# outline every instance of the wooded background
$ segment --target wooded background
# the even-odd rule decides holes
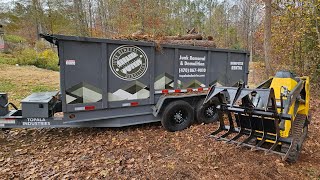
[[[238,0],[134,0],[12,0],[0,3],[0,22],[3,26],[5,33],[4,39],[13,47],[10,53],[19,58],[22,53],[30,56],[36,51],[37,57],[56,56],[52,51],[46,51],[37,34],[41,33],[74,35],[110,38],[128,35],[138,31],[156,37],[171,35],[184,35],[189,30],[194,28],[205,37],[212,36],[218,48],[244,49],[251,52],[252,61],[265,61],[266,74],[271,75],[277,70],[284,69],[290,70],[299,75],[310,75],[313,81],[319,81],[320,69],[320,35],[319,31],[320,11],[320,0]]]

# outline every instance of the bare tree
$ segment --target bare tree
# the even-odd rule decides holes
[[[318,43],[320,46],[320,35],[319,24],[318,19],[319,18],[315,18],[315,26],[318,39]],[[315,0],[312,0],[313,7],[312,5],[313,9],[312,7],[312,14],[316,17],[317,17],[317,14],[316,5],[314,1]]]
[[[35,22],[36,30],[37,36],[36,34],[37,40],[40,40],[40,38],[39,34],[42,33],[43,33],[43,29],[42,22],[41,18],[43,13],[42,8],[40,1],[36,0],[32,0],[33,14]]]
[[[76,18],[78,22],[77,23],[78,33],[83,36],[87,36],[89,35],[88,30],[88,25],[86,15],[86,11],[85,13],[83,5],[82,0],[73,0],[75,13],[76,14]]]
[[[271,4],[272,0],[264,0],[265,4],[265,13],[264,30],[264,47],[265,61],[266,71],[266,75],[270,76],[273,72],[272,71],[271,60],[272,62],[271,42],[271,35],[272,37],[271,30]]]
[[[93,36],[93,27],[94,21],[93,23],[94,19],[94,14],[92,6],[93,4],[92,5],[92,0],[88,0],[88,10],[89,14],[87,15],[89,15],[88,19],[89,19],[90,36]]]

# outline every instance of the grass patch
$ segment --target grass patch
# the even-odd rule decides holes
[[[35,85],[37,86],[32,86],[31,89],[32,92],[40,92],[55,91],[56,89],[56,87],[52,87],[44,85]]]
[[[12,55],[10,54],[0,53],[0,64],[8,64],[13,65],[17,63],[17,58],[16,58]]]
[[[11,102],[20,107],[20,101],[28,96],[33,93],[37,92],[56,91],[59,90],[59,73],[52,71],[47,71],[32,67],[20,67],[4,64],[0,64],[0,92],[7,93],[9,98],[9,102]]]
[[[16,87],[17,86],[9,81],[1,81],[0,86],[0,92],[8,92],[14,90]]]

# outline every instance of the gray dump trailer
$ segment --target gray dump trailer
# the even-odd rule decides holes
[[[218,114],[215,108],[219,102],[218,98],[204,105],[203,102],[210,87],[219,85],[232,86],[240,80],[247,84],[249,52],[213,48],[163,44],[159,45],[153,42],[148,42],[104,39],[55,35],[41,35],[44,39],[57,46],[59,55],[60,73],[60,92],[43,92],[35,93],[22,100],[22,110],[8,102],[8,97],[6,93],[0,93],[0,127],[4,128],[27,127],[119,127],[161,121],[164,127],[170,131],[182,130],[194,122],[211,122],[217,119]],[[8,109],[11,104],[14,110]]]

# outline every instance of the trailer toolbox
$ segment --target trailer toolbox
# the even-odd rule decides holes
[[[53,115],[53,111],[55,103],[55,98],[58,94],[58,91],[53,91],[55,92],[44,92],[34,93],[30,95],[21,101],[23,111],[22,112],[22,116],[25,117],[32,117],[47,118]]]

